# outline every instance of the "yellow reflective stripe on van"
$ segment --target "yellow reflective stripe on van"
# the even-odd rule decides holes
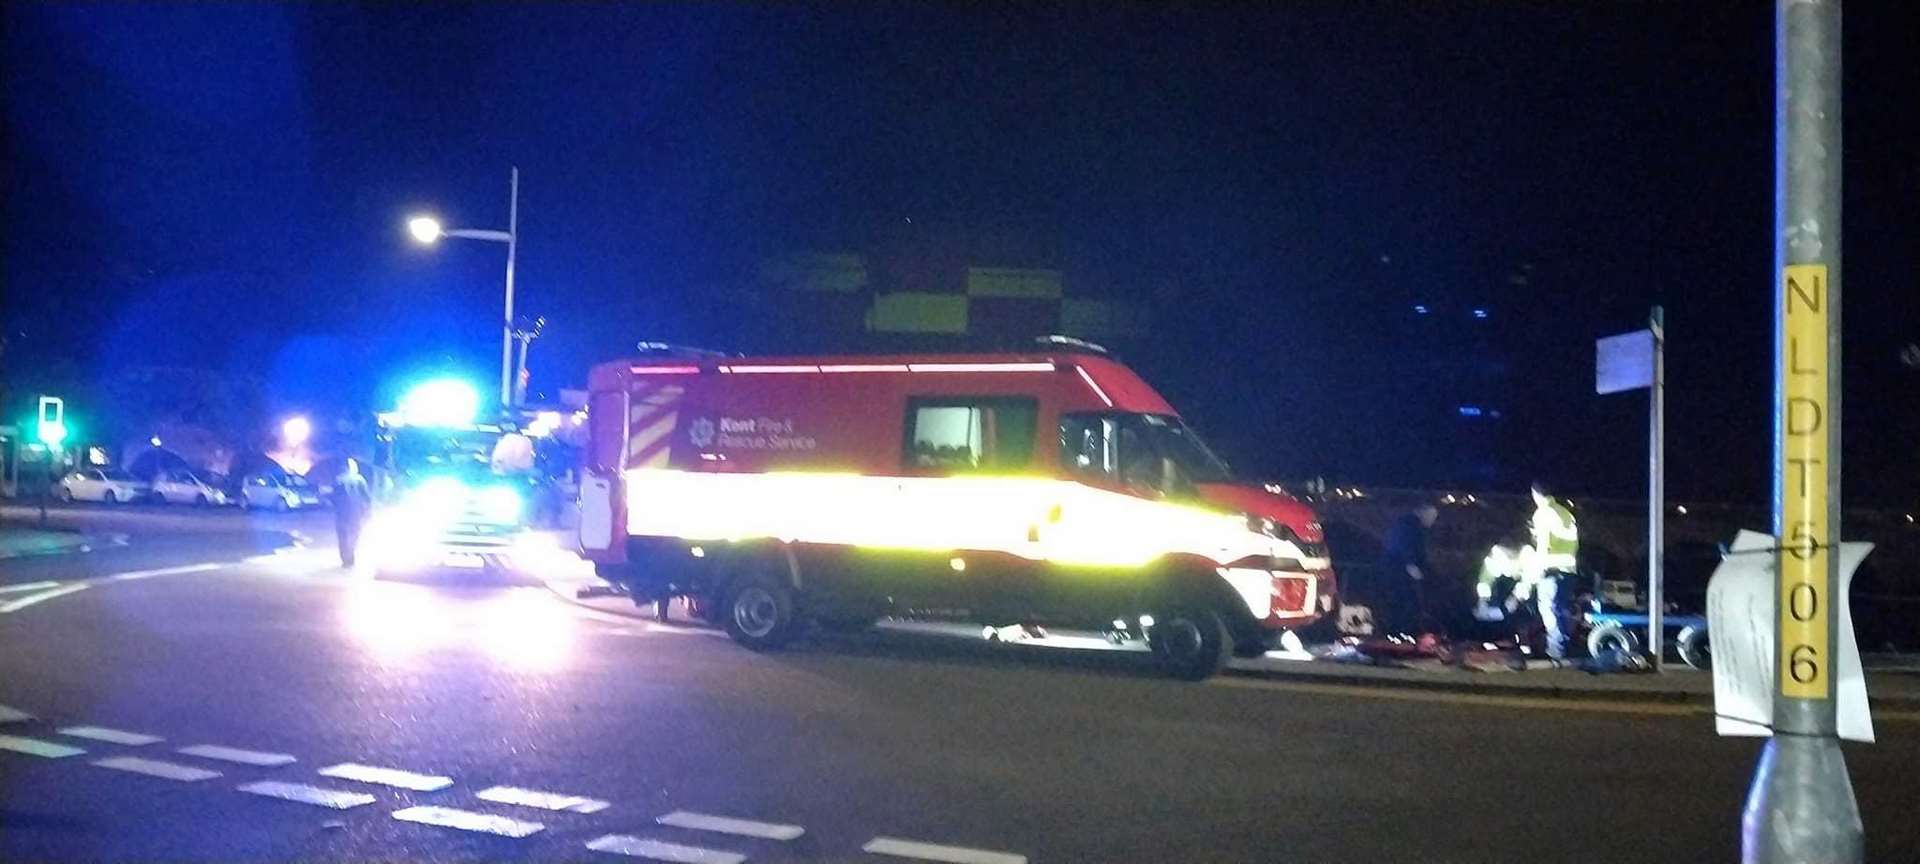
[[[638,468],[626,472],[629,536],[660,536],[709,541],[763,538],[867,548],[930,551],[992,551],[1068,565],[1136,567],[1170,554],[1193,554],[1222,565],[1253,555],[1302,558],[1296,545],[1249,530],[1243,517],[1195,506],[1150,500],[1052,478],[976,476],[929,478],[798,472],[733,474]]]

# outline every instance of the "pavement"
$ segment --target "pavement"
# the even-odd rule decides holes
[[[1025,650],[885,629],[855,637],[810,639],[781,654],[755,654],[704,628],[668,626],[562,600],[532,573],[473,580],[390,581],[340,569],[324,543],[293,544],[295,535],[324,536],[314,517],[112,513],[131,538],[126,548],[0,562],[0,590],[49,580],[71,590],[0,616],[0,861],[683,861],[939,861],[985,863],[1122,861],[1628,861],[1732,859],[1758,741],[1715,737],[1703,706],[1658,699],[1576,699],[1227,675],[1199,685],[1162,680],[1136,652]],[[1845,746],[1873,861],[1913,860],[1920,824],[1910,817],[1920,712],[1877,711],[1881,743]]]
[[[47,530],[8,523],[0,523],[0,560],[43,555],[90,551],[92,544],[111,541],[75,531]]]

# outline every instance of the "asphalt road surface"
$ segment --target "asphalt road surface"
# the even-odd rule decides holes
[[[342,572],[325,547],[272,554],[298,532],[325,539],[327,516],[91,509],[61,517],[128,537],[126,545],[0,565],[0,861],[550,860],[1043,862],[1697,861],[1738,859],[1738,818],[1759,744],[1714,737],[1709,717],[1685,706],[1526,700],[1280,683],[1234,676],[1199,685],[1159,680],[1135,656],[1023,650],[888,634],[813,640],[783,655],[755,655],[708,631],[604,615],[563,601],[533,580],[389,582]],[[1920,821],[1912,818],[1920,756],[1913,718],[1881,722],[1881,744],[1847,749],[1874,861],[1920,861]]]

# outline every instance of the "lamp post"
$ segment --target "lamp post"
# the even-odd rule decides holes
[[[516,404],[524,402],[527,376],[527,357],[531,343],[542,335],[546,323],[543,316],[530,321],[522,319],[513,330],[513,336],[520,346],[514,379],[514,400]]]
[[[514,403],[513,367],[514,317],[514,277],[517,246],[518,168],[512,166],[510,173],[509,223],[506,230],[466,229],[447,229],[434,217],[423,215],[412,217],[407,224],[408,231],[418,243],[432,245],[443,237],[484,240],[505,243],[508,249],[505,280],[505,298],[502,325],[502,355],[500,379],[500,401],[503,408],[510,408]]]

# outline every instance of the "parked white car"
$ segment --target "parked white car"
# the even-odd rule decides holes
[[[111,503],[125,503],[138,501],[148,496],[151,491],[149,484],[138,480],[123,471],[115,469],[83,469],[71,472],[61,479],[55,488],[55,496],[64,501],[89,501]]]
[[[242,482],[238,503],[243,509],[263,508],[282,512],[317,507],[321,502],[318,490],[304,478],[294,475],[264,473],[247,476]]]
[[[183,471],[172,471],[157,476],[152,484],[153,498],[161,503],[207,505],[224,505],[229,502],[224,492],[206,483],[193,474]]]

